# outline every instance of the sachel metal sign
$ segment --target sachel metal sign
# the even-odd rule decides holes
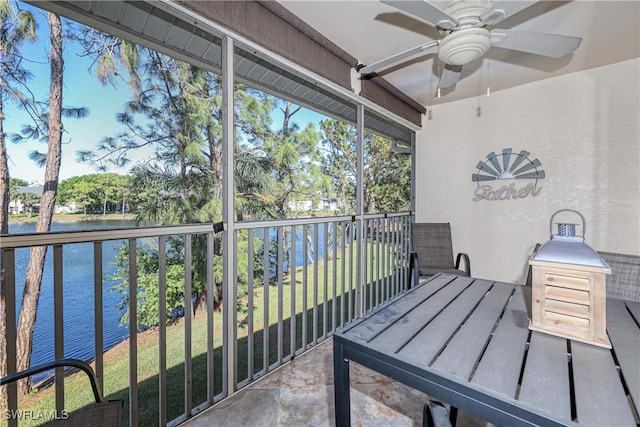
[[[545,171],[540,169],[542,163],[537,159],[529,160],[529,152],[522,150],[515,154],[511,148],[502,149],[502,154],[490,153],[486,156],[487,160],[477,162],[477,173],[472,174],[472,181],[477,183],[478,187],[474,191],[473,201],[488,200],[492,201],[521,199],[530,196],[536,196],[540,194],[542,188],[538,186],[538,179],[545,179]],[[510,183],[490,184],[491,181],[514,180],[534,180],[526,184],[519,185],[515,182]]]

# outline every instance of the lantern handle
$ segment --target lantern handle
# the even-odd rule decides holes
[[[556,215],[561,212],[572,212],[580,216],[580,217],[582,221],[582,238],[584,239],[585,234],[586,230],[586,222],[584,217],[581,213],[576,210],[572,209],[562,209],[557,211],[551,216],[550,223],[550,236],[553,237],[553,220]]]

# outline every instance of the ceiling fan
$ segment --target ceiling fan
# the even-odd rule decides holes
[[[444,65],[441,72],[438,88],[445,88],[455,85],[460,78],[462,67],[482,58],[492,46],[555,58],[561,58],[576,50],[583,38],[526,31],[499,29],[485,29],[535,4],[539,0],[498,1],[484,0],[458,0],[441,9],[424,0],[379,0],[410,15],[435,26],[442,36],[441,40],[434,40],[399,53],[366,66],[361,64],[355,67],[360,74],[365,75],[380,71],[430,49],[437,48],[438,58]]]

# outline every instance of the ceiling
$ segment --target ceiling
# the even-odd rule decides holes
[[[543,0],[487,29],[498,28],[532,31],[581,37],[583,41],[577,50],[566,58],[554,59],[493,47],[483,58],[463,67],[461,78],[455,86],[440,91],[441,98],[436,98],[440,63],[434,49],[377,73],[426,108],[431,105],[487,94],[487,86],[493,92],[543,79],[640,57],[640,0],[614,1],[594,1],[586,0],[564,1],[547,1]],[[334,0],[330,1],[304,0],[278,0],[283,6],[366,65],[441,37],[433,25],[403,13],[393,7],[375,0]],[[439,8],[444,8],[450,1],[430,1]]]

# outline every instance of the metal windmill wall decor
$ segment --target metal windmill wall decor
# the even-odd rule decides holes
[[[530,195],[537,196],[542,189],[538,186],[538,179],[545,179],[545,172],[541,169],[542,163],[537,159],[529,159],[530,152],[523,150],[516,154],[511,148],[504,148],[501,154],[489,153],[484,161],[480,160],[476,166],[477,173],[472,174],[472,181],[478,184],[474,192],[474,201],[489,200],[510,200],[524,198]],[[515,183],[505,184],[495,190],[490,181],[507,180],[534,180],[523,187],[517,188]]]

